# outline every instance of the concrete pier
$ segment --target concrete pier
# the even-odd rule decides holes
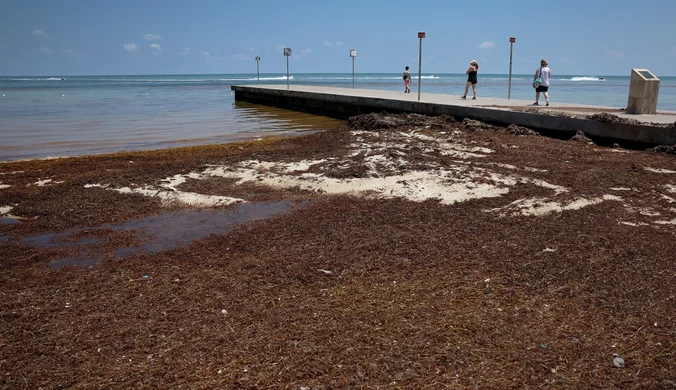
[[[397,91],[372,90],[301,85],[273,85],[235,86],[230,87],[235,93],[235,99],[295,110],[314,112],[341,118],[364,113],[388,111],[436,115],[448,114],[457,118],[469,118],[500,125],[514,124],[530,128],[564,132],[582,131],[588,135],[623,141],[671,145],[676,144],[676,112],[661,111],[651,115],[635,115],[627,114],[617,107],[592,106],[553,102],[551,107],[544,106],[543,96],[540,106],[532,106],[532,101],[480,97],[476,100],[463,100],[456,95],[422,93],[419,102],[417,93],[405,94]],[[592,114],[610,113],[616,117],[606,115],[598,120],[589,118]]]

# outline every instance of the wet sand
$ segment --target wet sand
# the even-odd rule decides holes
[[[7,388],[395,388],[670,388],[676,383],[675,325],[676,161],[670,154],[596,146],[590,142],[515,135],[503,128],[411,115],[363,115],[332,131],[296,137],[141,152],[0,164],[0,387]]]

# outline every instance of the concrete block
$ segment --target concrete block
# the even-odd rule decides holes
[[[630,83],[627,110],[625,111],[629,114],[655,114],[657,110],[657,103],[659,91],[660,80],[647,69],[632,69]]]

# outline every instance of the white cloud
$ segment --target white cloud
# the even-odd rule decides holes
[[[310,54],[312,51],[312,49],[306,48],[308,49],[305,49],[301,50],[301,54],[305,54],[303,55]]]
[[[283,53],[283,49],[287,47],[288,46],[282,45],[280,45],[275,48],[275,51],[279,53]]]
[[[324,43],[325,46],[342,46],[344,42],[338,41],[334,43],[327,40],[325,40]]]
[[[126,43],[128,44],[124,44],[124,49],[131,53],[133,52],[137,52],[138,50],[138,48],[136,44],[134,43]]]
[[[618,58],[624,57],[624,53],[620,51],[612,49],[606,49],[606,53],[611,57]]]
[[[250,52],[254,52],[257,50],[253,47],[250,47],[249,50]]]
[[[247,60],[248,58],[248,56],[244,54],[235,54],[234,53],[233,58],[241,60]]]
[[[160,40],[163,38],[159,35],[156,34],[152,34],[148,33],[150,34],[145,34],[144,37],[145,40]]]
[[[32,31],[31,35],[36,36],[46,36],[46,32],[42,30],[37,29]]]
[[[482,49],[491,49],[495,47],[495,43],[491,41],[486,41],[477,46]]]
[[[189,48],[185,48],[183,51],[178,53],[178,55],[187,55],[191,54],[191,50]]]
[[[148,46],[151,48],[153,56],[154,55],[158,55],[160,54],[162,50],[159,44],[155,43],[151,44]]]
[[[215,61],[219,59],[218,56],[207,51],[203,51],[201,54],[201,55],[207,62],[211,62]]]
[[[49,54],[53,51],[50,49],[45,47],[41,47],[37,50],[41,53],[45,54]]]

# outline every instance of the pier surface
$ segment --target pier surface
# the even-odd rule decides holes
[[[446,114],[459,118],[468,118],[501,125],[513,124],[536,129],[567,132],[583,131],[587,135],[623,141],[672,145],[676,144],[676,112],[663,111],[650,115],[627,115],[622,108],[553,102],[550,107],[545,106],[543,96],[539,106],[532,106],[533,101],[480,97],[476,100],[462,99],[457,95],[434,94],[421,92],[419,102],[417,90],[407,94],[397,91],[375,90],[297,85],[270,85],[240,86],[234,85],[230,87],[235,93],[235,99],[286,108],[320,113],[331,116],[342,117],[372,112],[405,112],[432,115]]]

